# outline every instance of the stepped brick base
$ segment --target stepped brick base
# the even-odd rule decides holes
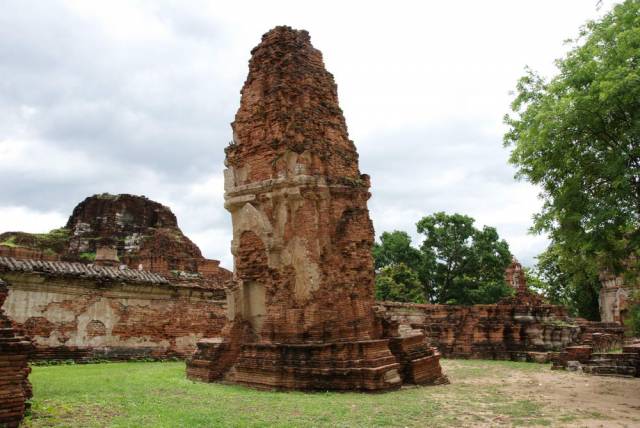
[[[341,390],[386,391],[399,388],[403,383],[426,385],[448,383],[448,379],[442,373],[437,350],[427,345],[422,334],[412,336],[348,342],[288,344],[245,343],[235,351],[231,340],[221,338],[205,339],[198,342],[198,350],[191,359],[187,360],[187,378],[211,383],[217,380],[246,385],[258,389],[289,390]]]
[[[315,390],[386,390],[398,388],[402,383],[399,373],[400,366],[389,349],[387,340],[369,340],[365,341],[315,344],[247,344],[242,346],[242,350],[231,374],[229,380],[257,388],[280,389]]]
[[[32,346],[31,342],[24,337],[17,335],[11,323],[2,310],[0,310],[0,427],[17,427],[24,416],[27,406],[27,400],[32,397],[32,392],[28,377],[30,370],[27,362]],[[7,287],[0,279],[0,308],[7,295]]]
[[[440,359],[440,354],[437,349],[428,345],[423,334],[415,334],[405,337],[394,337],[389,340],[389,347],[401,366],[401,373],[404,383],[424,385],[431,384],[440,384],[449,383],[448,379],[443,375],[439,361]]]

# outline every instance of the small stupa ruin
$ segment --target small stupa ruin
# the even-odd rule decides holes
[[[403,383],[434,384],[448,381],[441,371],[438,351],[427,344],[422,333],[412,331],[400,336],[398,326],[377,316],[374,307],[374,269],[371,251],[375,235],[367,207],[370,185],[369,176],[359,173],[357,150],[348,136],[345,119],[338,104],[337,88],[332,75],[325,69],[321,52],[314,48],[306,31],[280,26],[266,33],[252,54],[238,112],[233,123],[233,140],[226,149],[225,206],[232,216],[233,232],[234,280],[228,292],[228,322],[220,337],[201,340],[193,357],[187,361],[187,376],[191,379],[210,382],[219,380],[267,389],[300,389],[384,391],[399,388]]]

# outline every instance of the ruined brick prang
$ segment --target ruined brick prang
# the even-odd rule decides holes
[[[30,372],[27,361],[32,348],[31,342],[26,338],[18,335],[14,329],[11,322],[2,309],[0,311],[0,427],[17,427],[24,416],[28,401],[32,395],[31,386],[28,380],[28,376]],[[8,290],[5,282],[0,279],[0,309],[8,295]]]
[[[348,136],[345,120],[338,105],[337,89],[332,75],[325,70],[321,53],[312,46],[307,32],[284,27],[277,27],[263,36],[262,41],[253,51],[239,109],[233,124],[233,141],[226,150],[225,205],[232,215],[233,229],[232,251],[235,261],[234,286],[229,295],[229,317],[234,327],[227,328],[225,338],[200,342],[200,350],[188,364],[188,377],[209,381],[221,378],[259,388],[385,390],[399,387],[402,382],[435,383],[443,380],[437,351],[425,345],[422,335],[400,338],[392,328],[383,329],[381,321],[374,316],[374,271],[371,253],[374,235],[367,207],[369,196],[369,177],[359,172],[356,148]],[[384,332],[395,335],[392,347]]]

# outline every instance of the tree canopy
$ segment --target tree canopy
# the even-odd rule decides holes
[[[380,238],[380,243],[375,242],[373,251],[376,270],[389,265],[402,263],[414,270],[419,272],[422,261],[422,255],[420,251],[412,246],[410,237],[405,231],[397,231],[390,232],[383,232]]]
[[[421,219],[417,224],[417,232],[424,236],[424,241],[419,249],[412,246],[411,239],[407,233],[400,231],[384,232],[373,250],[377,272],[376,291],[378,299],[405,301],[462,304],[493,303],[510,294],[511,290],[504,280],[504,273],[512,258],[507,243],[499,238],[496,230],[489,226],[480,230],[475,228],[473,218],[464,215],[439,212]]]
[[[505,119],[509,129],[505,136],[505,143],[513,148],[510,159],[518,169],[518,175],[542,187],[543,210],[536,216],[534,230],[550,233],[553,240],[561,246],[580,247],[591,254],[599,256],[601,264],[618,264],[637,248],[640,237],[640,58],[640,1],[629,0],[617,6],[600,20],[587,23],[574,43],[573,49],[562,59],[555,61],[560,73],[548,82],[531,70],[518,82],[516,97],[512,104],[512,114]]]
[[[494,303],[510,293],[510,289],[504,280],[504,273],[512,258],[507,242],[500,239],[495,228],[486,226],[479,230],[474,227],[474,219],[466,215],[456,214],[448,215],[442,211],[423,218],[417,223],[417,231],[425,237],[421,249],[430,267],[431,290],[435,301],[442,303],[465,304]]]
[[[512,148],[510,160],[517,168],[517,175],[540,186],[544,205],[534,220],[533,231],[540,233],[548,233],[552,241],[552,248],[540,258],[541,270],[548,274],[556,297],[560,299],[576,299],[582,315],[593,315],[598,286],[596,277],[599,269],[609,269],[618,273],[626,267],[630,256],[637,253],[640,241],[640,64],[640,1],[628,0],[616,6],[600,20],[587,22],[565,57],[556,61],[559,73],[548,81],[530,69],[518,82],[511,115],[504,117],[509,128],[504,138],[506,145]]]
[[[380,272],[376,275],[376,299],[379,300],[415,303],[425,303],[426,301],[424,290],[416,272],[401,262],[391,264],[382,268]]]

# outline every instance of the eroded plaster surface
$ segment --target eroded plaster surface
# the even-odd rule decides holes
[[[90,352],[98,348],[106,352],[110,349],[124,350],[135,354],[135,350],[156,356],[185,356],[193,352],[197,339],[219,333],[224,323],[225,303],[209,291],[158,285],[115,283],[106,285],[91,281],[66,278],[45,278],[39,274],[9,273],[2,276],[10,285],[10,291],[3,308],[16,325],[21,328],[34,340],[38,352],[55,356],[56,350],[66,354],[70,349]]]

